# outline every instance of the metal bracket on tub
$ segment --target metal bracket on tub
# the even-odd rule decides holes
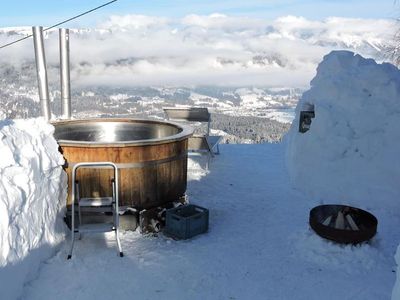
[[[187,153],[183,153],[181,154],[176,156],[170,157],[164,159],[147,161],[143,162],[129,163],[115,163],[118,169],[142,168],[146,167],[157,166],[157,165],[166,163],[178,160],[187,157]],[[70,162],[69,164],[68,162],[68,167],[73,167],[78,163],[74,162]],[[104,167],[96,167],[99,168],[112,168],[107,166],[102,166]],[[92,167],[87,167],[90,168]]]

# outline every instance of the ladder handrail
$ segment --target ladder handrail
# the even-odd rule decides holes
[[[71,201],[72,209],[74,209],[75,195],[75,186],[76,172],[78,168],[85,167],[101,167],[108,166],[113,168],[114,170],[115,191],[115,195],[116,207],[118,209],[118,179],[118,168],[115,163],[111,162],[82,162],[74,165],[72,172],[72,186]]]

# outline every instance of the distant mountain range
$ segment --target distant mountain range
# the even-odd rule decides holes
[[[178,20],[137,15],[113,16],[105,22],[92,29],[71,29],[71,55],[73,80],[82,85],[143,86],[156,85],[189,86],[198,85],[288,87],[306,87],[313,76],[317,65],[327,53],[333,50],[342,49],[350,50],[378,60],[385,60],[396,31],[396,22],[389,20],[349,19],[332,17],[322,21],[311,21],[301,17],[290,16],[279,18],[271,22],[255,19],[214,14],[208,16],[190,15]],[[0,62],[10,62],[33,61],[33,41],[25,41],[3,50],[0,54]],[[49,65],[58,65],[58,35],[56,30],[50,30],[46,35],[46,46]],[[31,33],[31,27],[0,28],[0,43],[8,42]]]
[[[71,29],[71,72],[74,116],[79,118],[110,116],[140,116],[162,118],[162,107],[174,105],[193,105],[209,107],[215,115],[214,128],[224,132],[227,142],[258,142],[279,140],[286,130],[294,115],[294,109],[303,90],[307,89],[321,58],[332,50],[343,49],[350,50],[380,61],[385,60],[389,49],[393,43],[396,26],[395,21],[334,18],[329,18],[323,21],[311,21],[300,17],[288,16],[269,22],[263,20],[214,14],[208,16],[190,15],[178,20],[137,15],[113,16],[105,22],[92,29]],[[39,109],[33,46],[32,40],[26,40],[0,51],[0,98],[3,114],[9,117],[31,117],[40,115]],[[56,29],[45,32],[45,43],[53,112],[57,115],[60,110],[58,34]],[[12,41],[31,33],[31,27],[0,28],[0,45]]]

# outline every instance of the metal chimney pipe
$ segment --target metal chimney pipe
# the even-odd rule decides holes
[[[36,27],[32,27],[34,44],[36,64],[38,84],[42,115],[46,120],[50,120],[51,116],[48,86],[48,80],[47,75],[45,54],[43,36],[43,27],[39,26],[34,26]]]
[[[70,71],[69,38],[69,29],[61,28],[59,30],[59,37],[60,59],[60,72],[61,90],[62,112],[62,118],[67,119],[71,119],[71,104],[70,81]]]

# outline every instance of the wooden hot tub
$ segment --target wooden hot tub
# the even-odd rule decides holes
[[[86,120],[73,120],[54,122],[55,130],[54,135],[66,160],[66,171],[68,175],[68,197],[67,202],[69,206],[71,199],[71,172],[74,165],[79,162],[92,162],[109,161],[116,164],[119,171],[119,197],[121,206],[128,206],[143,209],[159,206],[165,203],[178,200],[186,192],[187,176],[187,151],[188,139],[193,133],[191,129],[173,123],[160,121],[131,119],[88,119]],[[80,185],[80,191],[81,197],[105,197],[111,195],[111,183],[112,171],[105,169],[79,169],[77,175]]]

